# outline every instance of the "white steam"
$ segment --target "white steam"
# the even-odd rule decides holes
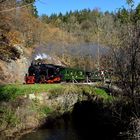
[[[34,59],[36,60],[41,59],[49,59],[50,61],[51,57],[50,56],[44,53],[40,54],[37,54]]]

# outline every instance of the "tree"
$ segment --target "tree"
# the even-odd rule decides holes
[[[135,12],[133,16],[134,21],[136,24],[139,20],[140,22],[140,4],[138,4],[138,6],[136,8]]]
[[[21,0],[17,1],[17,4],[21,5],[20,4],[22,5],[31,4],[28,6],[31,12],[31,13],[34,17],[38,17],[38,12],[36,6],[34,4],[36,0]]]
[[[43,14],[40,18],[42,22],[46,23],[46,24],[50,23],[49,17],[45,14]]]
[[[117,15],[118,17],[117,18],[119,19],[122,24],[126,24],[126,23],[130,22],[129,11],[128,10],[124,8],[122,9],[120,8]]]
[[[140,114],[139,106],[140,107],[139,99],[140,93],[139,95],[140,87],[140,44],[140,27],[138,23],[139,22],[135,22],[128,20],[124,20],[125,22],[125,24],[121,24],[118,29],[118,34],[117,32],[116,36],[119,40],[119,44],[116,49],[113,50],[114,58],[114,69],[115,75],[118,79],[118,83],[119,87],[121,87],[125,96],[127,96],[132,99],[134,107],[135,110],[133,110],[136,115],[139,116]],[[131,9],[129,13],[127,13],[127,19],[133,19],[133,12],[138,10]],[[120,24],[119,21],[118,19],[117,24]]]

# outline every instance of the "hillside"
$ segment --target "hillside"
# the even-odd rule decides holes
[[[43,44],[48,44],[50,41],[55,44],[59,43],[60,44],[67,44],[70,42],[74,42],[77,40],[76,39],[66,34],[66,32],[54,26],[48,25],[40,21],[40,19],[36,17],[37,16],[32,13],[36,11],[35,10],[31,2],[27,1],[22,3],[23,2],[17,3],[16,4],[14,0],[9,1],[3,0],[0,4],[0,11],[4,11],[0,13],[1,22],[0,20],[0,83],[23,82],[24,80],[24,76],[28,69],[29,64],[31,63],[32,53],[34,52],[34,48],[38,47],[40,43]],[[21,8],[17,8],[19,9],[14,8],[17,4]]]

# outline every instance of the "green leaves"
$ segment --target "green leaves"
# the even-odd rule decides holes
[[[126,0],[128,5],[129,5],[131,10],[133,9],[134,5],[134,1],[132,0]]]
[[[134,1],[132,0],[126,0],[127,4],[129,5],[133,5],[134,3]]]
[[[24,4],[22,5],[31,4],[31,12],[34,17],[38,17],[38,12],[36,6],[34,4],[36,0],[21,0],[21,3]],[[28,8],[30,9],[29,6]]]

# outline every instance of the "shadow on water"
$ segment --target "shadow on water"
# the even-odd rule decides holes
[[[121,132],[125,127],[120,121],[112,116],[112,111],[106,107],[103,106],[102,102],[83,101],[75,104],[74,108],[71,114],[70,113],[66,113],[60,117],[59,117],[54,120],[55,119],[49,119],[51,120],[47,122],[46,127],[44,124],[43,129],[39,130],[34,133],[29,134],[22,137],[21,140],[71,140],[122,140],[120,139],[125,140],[127,139],[120,137],[118,137],[119,132]]]
[[[100,140],[98,139],[111,140],[116,140],[121,138],[117,137],[123,126],[122,125],[122,124],[117,122],[112,116],[112,111],[107,108],[103,107],[103,104],[101,103],[82,101],[84,102],[78,103],[76,103],[74,109],[72,113],[72,119],[75,129],[80,137],[81,135],[82,140],[93,139]]]

